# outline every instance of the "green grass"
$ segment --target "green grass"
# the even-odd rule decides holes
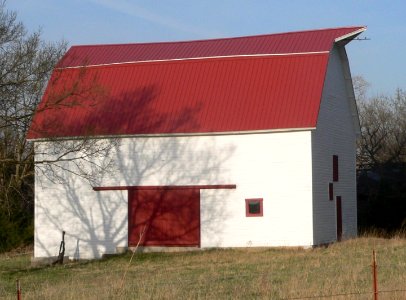
[[[379,290],[406,290],[406,239],[400,237],[389,239],[364,237],[332,245],[326,248],[307,249],[275,248],[252,248],[215,250],[181,253],[164,253],[136,254],[129,267],[130,254],[84,263],[73,263],[61,266],[34,268],[30,268],[30,255],[0,254],[0,299],[15,299],[15,279],[20,279],[24,299],[208,299],[249,299],[260,298],[275,299],[296,298],[353,293],[370,293],[372,289],[371,261],[373,248],[377,251],[379,286]],[[371,299],[372,294],[355,294],[344,296],[335,296],[324,299]],[[380,294],[380,299],[406,299],[406,291]],[[122,289],[123,275],[128,266],[128,270]]]

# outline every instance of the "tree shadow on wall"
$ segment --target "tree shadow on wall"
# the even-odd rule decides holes
[[[152,195],[144,195],[144,197],[150,197],[150,201],[156,203],[146,210],[143,207],[145,199],[134,200],[132,208],[137,212],[138,206],[144,212],[140,223],[135,219],[134,243],[145,225],[146,229],[143,239],[142,244],[147,245],[152,243],[158,233],[154,233],[154,226],[164,227],[170,224],[181,227],[181,224],[190,224],[179,230],[173,228],[171,234],[176,241],[183,238],[175,235],[184,232],[184,237],[196,230],[196,226],[200,226],[201,234],[211,237],[211,245],[221,245],[224,222],[228,214],[227,201],[232,194],[234,190],[213,190],[209,196],[201,197],[201,191],[198,186],[222,185],[233,184],[228,161],[235,149],[232,144],[219,144],[215,137],[208,136],[202,137],[175,137],[141,138],[125,140],[121,145],[122,150],[117,153],[117,160],[122,178],[108,179],[99,184],[103,186],[127,186],[131,187],[160,186],[174,187],[179,186],[187,187],[196,186],[191,190],[173,190],[169,189],[151,190]],[[183,206],[192,204],[186,201],[186,197],[190,197],[195,201],[200,201],[199,214],[200,222],[196,223],[195,212]],[[175,223],[170,220],[175,214],[179,217]],[[130,195],[148,192],[134,190]],[[132,217],[137,218],[137,213],[133,213]],[[186,194],[182,196],[178,194]],[[204,206],[204,210],[200,210]]]
[[[114,253],[117,247],[127,247],[128,235],[128,195],[126,190],[104,191],[94,191],[91,186],[165,186],[216,185],[233,184],[228,160],[235,150],[232,139],[227,142],[222,142],[214,136],[164,136],[144,137],[121,137],[112,150],[105,156],[98,156],[91,160],[84,160],[78,165],[77,161],[67,159],[56,163],[59,166],[46,176],[38,177],[36,205],[36,256],[49,256],[56,255],[59,248],[61,230],[66,231],[66,254],[75,258],[96,258],[105,253]],[[112,106],[102,102],[95,106],[92,113],[85,115],[80,124],[71,124],[86,129],[88,135],[103,129],[108,136],[108,129],[102,122],[110,123],[119,132],[128,132],[137,127],[141,133],[156,132],[188,132],[200,127],[199,120],[195,117],[202,108],[201,102],[175,112],[168,108],[158,107],[154,99],[159,96],[159,87],[147,86],[116,97]],[[213,245],[221,244],[223,229],[221,225],[227,214],[226,200],[232,194],[232,190],[219,190],[206,199],[199,199],[216,205],[205,205],[206,209],[200,213],[200,224],[190,224],[191,219],[186,211],[182,216],[183,202],[163,191],[158,197],[171,198],[164,205],[172,205],[171,215],[166,215],[169,208],[162,209],[162,206],[153,207],[146,223],[154,226],[146,226],[146,237],[173,240],[184,240],[197,232],[196,226],[200,226],[200,230],[211,237]],[[179,228],[166,237],[162,229],[169,226],[191,225],[187,228]],[[95,165],[109,164],[111,169],[96,169]],[[80,176],[81,172],[92,175],[90,181]],[[161,228],[158,233],[155,225]],[[48,156],[45,148],[44,157]],[[36,167],[43,168],[43,164]],[[143,241],[148,245],[148,240]]]

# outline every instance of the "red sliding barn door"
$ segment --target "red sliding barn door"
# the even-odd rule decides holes
[[[199,246],[200,242],[200,189],[159,189],[135,189],[129,190],[129,238],[129,246],[134,246],[138,244],[141,246]]]

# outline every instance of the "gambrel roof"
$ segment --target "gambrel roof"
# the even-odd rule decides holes
[[[43,98],[34,117],[28,138],[33,139],[54,137],[168,134],[196,134],[299,129],[315,128],[319,110],[329,56],[335,42],[345,44],[365,30],[365,27],[347,27],[246,37],[180,42],[113,45],[74,46],[64,56],[53,73]]]

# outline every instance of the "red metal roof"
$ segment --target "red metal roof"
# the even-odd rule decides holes
[[[285,33],[220,39],[178,42],[148,43],[138,44],[100,45],[76,46],[71,47],[57,67],[65,67],[106,64],[139,61],[162,60],[189,58],[221,56],[251,55],[260,54],[274,54],[297,53],[330,51],[335,39],[342,37],[346,35],[365,30],[365,27],[356,26],[358,27],[348,27],[316,30]]]
[[[307,41],[304,32],[271,36],[281,41],[272,47],[279,51],[293,53],[299,49],[323,53],[309,53],[284,55],[240,56],[215,58],[137,62],[122,64],[116,62],[130,57],[134,58],[133,54],[116,54],[121,58],[115,57],[108,45],[102,56],[102,46],[95,47],[97,53],[89,52],[91,64],[115,62],[115,64],[62,69],[55,69],[42,101],[39,106],[28,134],[29,139],[60,137],[115,135],[233,132],[316,127],[318,114],[330,50],[335,39],[352,32],[355,36],[362,27],[309,31]],[[265,37],[215,40],[209,42],[234,44],[222,52],[220,46],[211,46],[199,48],[199,45],[208,45],[204,41],[196,42],[192,51],[189,43],[164,43],[178,49],[147,54],[138,60],[144,60],[167,57],[178,57],[182,51],[192,54],[228,56],[234,53],[227,49],[239,49],[240,53],[251,53],[264,46],[248,43]],[[123,45],[115,47],[127,47]]]
[[[210,60],[195,60],[129,64],[88,68],[81,76],[81,69],[69,69],[54,77],[55,83],[51,83],[35,117],[30,133],[28,138],[35,138],[55,136],[64,137],[70,136],[99,135],[214,132],[261,130],[276,128],[292,128],[315,127],[328,57],[328,53],[307,55],[275,56],[248,58],[226,58]],[[85,91],[94,81],[97,88],[84,97],[76,96],[63,100],[57,109],[45,109],[53,106],[54,96],[61,94],[62,88],[69,89],[80,75]]]

